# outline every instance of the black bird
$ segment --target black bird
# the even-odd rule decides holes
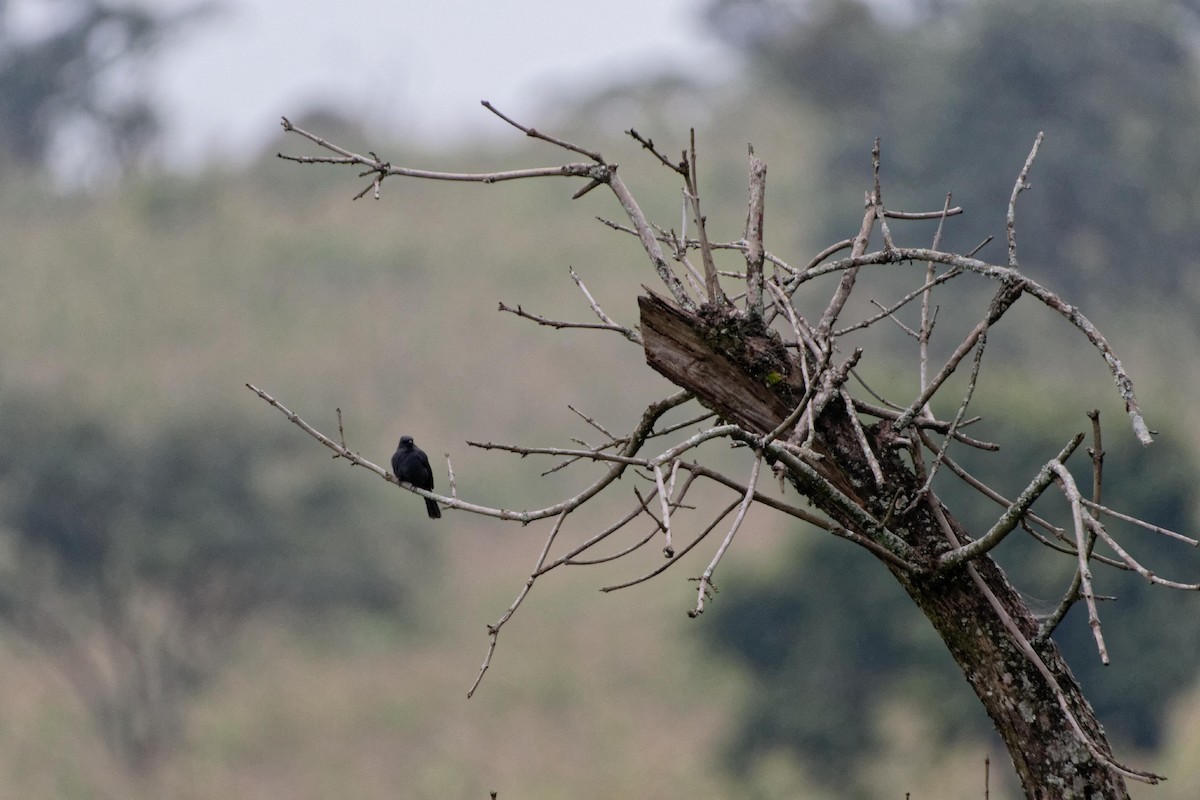
[[[430,490],[434,488],[433,474],[426,453],[416,447],[412,436],[401,436],[398,447],[391,460],[393,472],[398,479],[421,489]],[[427,498],[425,500],[428,518],[442,518],[440,508],[433,499]]]

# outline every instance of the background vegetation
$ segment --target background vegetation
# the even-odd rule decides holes
[[[381,202],[349,200],[359,188],[347,175],[277,162],[281,141],[246,167],[185,178],[144,169],[101,192],[48,190],[35,148],[0,158],[0,570],[0,672],[7,690],[0,725],[0,788],[17,797],[485,797],[489,789],[522,796],[981,797],[983,756],[991,747],[977,705],[914,613],[879,580],[879,595],[850,595],[872,560],[754,510],[710,615],[687,621],[691,588],[682,575],[609,596],[591,591],[617,575],[603,569],[546,582],[506,633],[480,694],[464,700],[485,646],[484,627],[508,605],[541,546],[541,532],[450,515],[432,524],[415,498],[331,462],[242,386],[251,380],[327,431],[342,408],[348,444],[381,463],[407,431],[435,458],[450,452],[462,495],[493,504],[535,506],[585,478],[466,448],[467,438],[552,443],[586,431],[567,403],[621,428],[665,387],[624,339],[542,329],[495,310],[498,300],[561,319],[590,314],[566,272],[571,264],[610,313],[630,323],[646,268],[635,244],[590,219],[620,213],[600,192],[568,204],[566,182],[482,187],[388,182]],[[1025,268],[1089,308],[1134,373],[1161,443],[1135,452],[1103,368],[1091,354],[1045,352],[1058,329],[1035,314],[999,331],[987,357],[1003,353],[983,436],[1021,429],[1020,445],[980,466],[1011,491],[1099,406],[1107,422],[1111,503],[1178,529],[1194,529],[1196,433],[1188,390],[1197,383],[1195,314],[1197,67],[1191,13],[1185,4],[1066,2],[1054,13],[1002,2],[914,3],[885,16],[844,0],[790,6],[746,0],[710,5],[712,27],[747,52],[746,79],[715,90],[672,78],[626,87],[546,112],[558,129],[616,160],[653,220],[678,218],[677,186],[619,131],[632,126],[674,151],[696,123],[711,236],[736,240],[744,218],[745,142],[769,162],[768,246],[795,261],[856,230],[873,135],[884,135],[885,194],[896,206],[936,208],[948,190],[969,213],[951,228],[964,249],[1002,230],[1006,193],[1037,129],[1049,133],[1023,205]],[[1084,621],[1072,615],[1060,632],[1109,732],[1171,781],[1138,797],[1195,797],[1200,778],[1190,754],[1200,729],[1195,600],[1104,577],[1099,590],[1120,596],[1105,620],[1115,664],[1099,671]],[[319,133],[401,163],[461,170],[554,163],[560,154],[526,145],[425,156],[328,117],[310,123]],[[1057,579],[1039,552],[1016,543],[1001,556],[1034,595],[1052,600]],[[1044,420],[1041,408],[1066,401],[1077,415]],[[992,798],[1003,796],[1003,761],[992,764]],[[929,230],[908,227],[900,235],[928,242]],[[909,375],[870,376],[898,388]]]

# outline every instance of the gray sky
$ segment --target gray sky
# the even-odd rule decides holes
[[[298,116],[320,104],[336,105],[369,125],[435,142],[500,129],[496,120],[478,105],[482,98],[527,120],[542,98],[560,93],[585,92],[608,81],[676,68],[700,77],[719,78],[733,69],[734,58],[705,33],[699,21],[700,0],[395,0],[225,0],[226,12],[203,24],[163,56],[159,75],[171,160],[176,166],[204,157],[250,154],[276,133],[280,115]],[[47,0],[10,0],[15,6],[44,4]],[[184,6],[188,0],[158,0],[163,5]]]

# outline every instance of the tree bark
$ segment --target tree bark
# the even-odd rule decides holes
[[[899,455],[890,423],[885,420],[866,429],[885,481],[878,488],[844,403],[836,396],[817,417],[815,450],[823,457],[808,464],[841,493],[840,499],[805,472],[789,467],[790,482],[825,514],[848,529],[878,541],[879,530],[867,530],[847,509],[846,498],[877,520],[888,520],[887,528],[912,549],[905,557],[919,569],[911,573],[885,561],[890,571],[935,628],[988,713],[1006,746],[1027,798],[1041,800],[1079,798],[1128,799],[1123,777],[1095,756],[1075,732],[1051,684],[1028,655],[965,566],[946,573],[932,574],[938,556],[952,547],[938,518],[939,510],[963,545],[972,539],[947,509],[928,499],[904,511],[920,490],[921,480]],[[700,402],[750,433],[760,435],[775,429],[802,398],[804,386],[796,355],[789,354],[774,334],[735,311],[684,311],[657,295],[639,297],[642,335],[648,364],[675,384],[694,393]],[[1103,730],[1054,642],[1049,639],[1037,652],[1055,680],[1075,719],[1102,754],[1111,755]],[[1037,622],[1000,567],[987,554],[971,562],[978,575],[1028,642],[1037,634]]]

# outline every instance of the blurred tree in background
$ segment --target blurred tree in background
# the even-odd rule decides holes
[[[236,424],[193,419],[154,433],[144,445],[129,441],[96,419],[80,419],[77,412],[48,411],[46,401],[8,398],[0,407],[0,563],[0,622],[47,653],[77,691],[113,752],[136,770],[148,769],[180,739],[186,700],[209,684],[232,651],[238,632],[255,616],[272,609],[302,621],[309,633],[329,614],[342,608],[398,616],[404,607],[415,573],[399,565],[427,563],[418,540],[373,534],[368,504],[344,482],[295,469],[297,448],[283,430],[275,437],[238,430]]]
[[[1193,144],[1200,136],[1200,18],[1196,4],[1162,0],[1140,3],[1076,0],[1047,4],[1024,0],[917,0],[883,6],[859,0],[714,0],[706,11],[711,30],[741,50],[755,73],[824,118],[829,133],[823,157],[811,163],[832,201],[816,207],[825,242],[844,238],[848,210],[861,207],[865,170],[863,153],[876,135],[882,136],[889,200],[902,208],[949,188],[967,213],[946,230],[953,247],[967,249],[1002,229],[998,223],[1028,143],[1039,129],[1047,135],[1021,216],[1022,268],[1079,302],[1103,308],[1154,307],[1196,287],[1200,157]],[[873,747],[870,722],[882,702],[902,690],[936,713],[941,735],[986,731],[933,632],[887,581],[870,579],[879,566],[824,536],[797,544],[781,577],[745,587],[715,606],[711,635],[757,678],[732,755],[739,768],[780,746],[804,758],[816,773],[844,788],[852,763]],[[1193,659],[1171,657],[1200,647],[1196,613],[1179,611],[1191,599],[1149,590],[1137,575],[1104,570],[1101,592],[1118,597],[1103,612],[1111,622],[1120,674],[1104,673],[1083,614],[1075,610],[1055,635],[1102,719],[1140,746],[1156,745],[1170,702],[1197,678]],[[1167,432],[1149,453],[1122,439],[1113,440],[1106,466],[1109,487],[1121,487],[1123,507],[1178,531],[1195,529],[1195,465],[1184,444]],[[986,479],[1047,458],[1061,445],[1048,427],[999,407],[987,419],[1007,430],[998,438],[1019,446],[965,461]],[[1064,576],[1035,573],[1047,561],[1013,547],[1002,562],[1020,586],[1046,586],[1044,597],[1053,597]],[[956,509],[978,507],[947,484],[940,489]],[[1017,371],[1011,376],[1015,387],[1031,379]]]
[[[152,12],[135,6],[111,4],[102,0],[57,0],[56,18],[64,21],[50,32],[32,36],[13,29],[9,2],[0,0],[0,166],[27,174],[49,166],[60,177],[69,172],[79,179],[124,172],[139,162],[155,143],[159,133],[159,116],[145,93],[147,72],[162,44],[179,33],[183,26],[211,8],[202,5],[171,13]]]
[[[831,149],[819,165],[831,199],[824,224],[830,242],[842,238],[842,211],[860,206],[864,153],[874,136],[882,136],[890,201],[900,207],[931,192],[955,191],[954,202],[968,211],[951,229],[951,247],[969,249],[991,233],[1012,189],[1010,177],[1019,167],[1035,134],[1044,129],[1047,139],[1022,219],[1022,249],[1032,274],[1081,303],[1120,303],[1131,285],[1163,297],[1191,281],[1200,247],[1200,233],[1191,211],[1200,205],[1200,154],[1192,144],[1200,137],[1200,72],[1197,4],[1165,0],[1131,3],[1102,0],[1067,0],[1050,4],[1029,0],[912,0],[884,5],[858,0],[714,0],[706,11],[711,30],[741,51],[759,76],[779,85],[828,119]]]

